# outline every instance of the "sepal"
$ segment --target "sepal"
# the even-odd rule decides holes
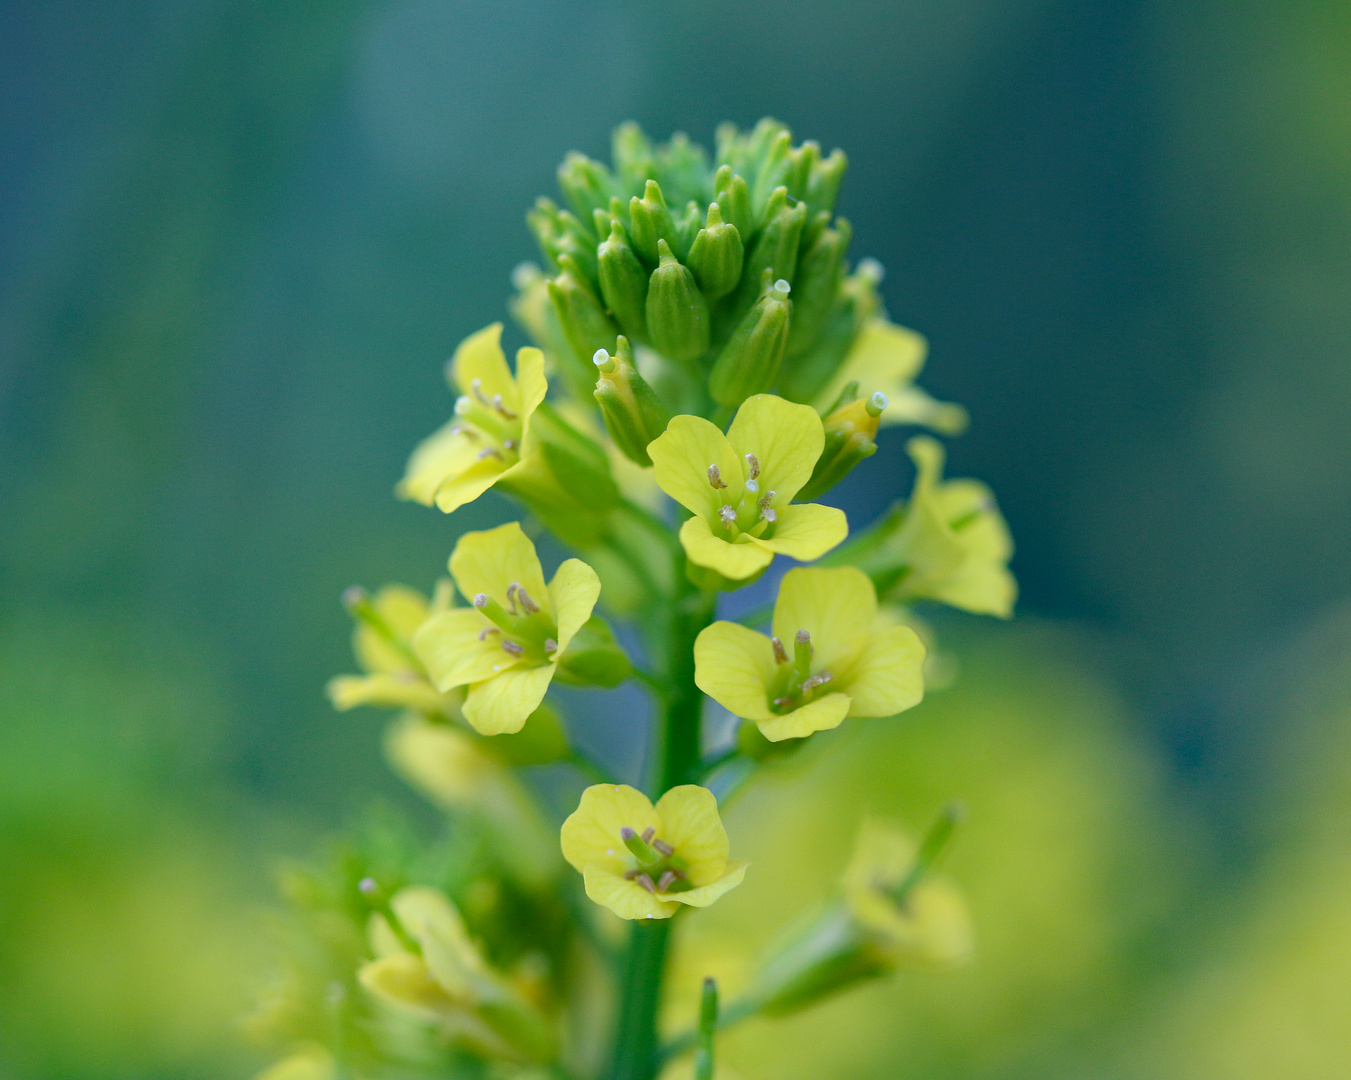
[[[679,262],[664,238],[657,241],[660,264],[650,278],[645,310],[648,332],[653,347],[676,363],[688,363],[700,357],[709,348],[710,324],[708,305],[697,285],[690,269]]]
[[[575,635],[557,670],[556,677],[562,682],[580,685],[615,687],[632,675],[632,667],[625,652],[615,640],[609,625],[599,615],[593,615]]]
[[[600,349],[593,359],[598,371],[594,396],[600,408],[606,428],[618,449],[631,460],[644,467],[652,465],[646,447],[665,430],[672,416],[634,365],[628,340],[619,336],[614,356]]]

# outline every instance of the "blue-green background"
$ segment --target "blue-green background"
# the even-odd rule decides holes
[[[1005,629],[949,618],[938,625],[965,674],[945,700],[970,748],[1009,734],[967,700],[1000,671],[1008,695],[1056,716],[1014,741],[1029,763],[1099,729],[1107,742],[1066,766],[1110,825],[1159,857],[1072,916],[1130,928],[1111,990],[1068,974],[1063,1008],[1030,1015],[1039,1050],[953,1019],[951,1045],[984,1049],[914,1057],[913,1076],[1124,1075],[1334,1077],[1350,1055],[1351,918],[1306,901],[1348,876],[1351,523],[1351,7],[1340,1],[966,0],[846,3],[239,2],[0,4],[0,1076],[240,1076],[256,1064],[229,1027],[262,946],[254,918],[275,852],[296,852],[376,797],[404,798],[380,760],[375,716],[331,713],[322,682],[350,665],[341,588],[395,579],[428,586],[461,530],[505,520],[510,508],[490,496],[449,519],[391,498],[408,449],[447,415],[441,364],[460,337],[505,314],[511,267],[534,254],[522,215],[570,147],[600,156],[620,119],[710,142],[715,123],[773,114],[852,162],[839,208],[855,225],[854,255],[881,259],[890,314],[932,340],[925,386],[970,408],[973,428],[950,446],[951,470],[990,482],[1016,535],[1021,619]],[[909,488],[902,435],[895,433],[838,495],[857,525]],[[1055,820],[1084,809],[1032,783],[1019,797]],[[1157,888],[1167,898],[1122,915],[1120,893]],[[1043,944],[1013,931],[1008,966]],[[905,1074],[884,1056],[848,1075]],[[1056,831],[1008,842],[1055,845]]]

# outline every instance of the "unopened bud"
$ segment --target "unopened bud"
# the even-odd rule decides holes
[[[629,211],[633,246],[650,265],[659,262],[658,242],[664,240],[669,244],[676,240],[675,225],[658,183],[653,180],[647,180],[643,198],[631,197]]]
[[[654,163],[651,142],[638,125],[631,121],[622,124],[613,131],[611,143],[611,158],[620,182],[624,187],[633,190],[641,187],[645,179],[652,175]]]
[[[671,243],[672,248],[679,259],[686,259],[696,237],[701,230],[701,216],[698,203],[691,199],[687,204],[684,214],[680,218],[675,220],[675,236]]]
[[[837,219],[834,227],[822,229],[802,255],[794,283],[794,311],[786,352],[790,360],[804,353],[812,347],[824,328],[839,291],[845,255],[852,235],[850,224],[843,219]]]
[[[880,266],[873,260],[861,260],[855,273],[841,282],[829,314],[813,345],[804,353],[788,358],[779,385],[779,392],[791,401],[810,402],[820,394],[839,370],[864,324],[881,306],[875,288],[880,279]]]
[[[763,293],[742,319],[715,362],[709,377],[709,391],[714,400],[725,406],[735,407],[752,395],[769,389],[775,382],[783,357],[789,330],[791,309],[789,284],[782,279],[770,284],[768,279],[770,270],[764,270],[765,286]]]
[[[714,184],[716,200],[720,208],[723,219],[737,229],[738,233],[744,242],[752,234],[753,226],[749,189],[743,176],[734,174],[730,165],[722,165],[715,175]]]
[[[813,501],[831,489],[861,462],[877,451],[876,438],[880,417],[889,402],[882,392],[876,392],[866,399],[852,400],[840,405],[824,419],[825,441],[811,477],[797,497],[804,501]],[[851,383],[845,392],[851,399],[857,391],[857,383]]]
[[[615,640],[609,625],[599,615],[593,615],[573,637],[562,657],[553,656],[559,663],[555,677],[561,681],[577,685],[611,687],[619,685],[632,674],[632,667],[625,652]]]
[[[561,373],[576,397],[581,397],[591,386],[594,377],[590,360],[595,351],[614,341],[617,331],[583,273],[569,256],[563,255],[559,260],[562,272],[549,282],[549,294],[556,312],[559,324],[570,348],[558,358]]]
[[[807,217],[805,204],[788,205],[786,189],[779,187],[771,196],[767,211],[770,216],[746,257],[742,284],[741,305],[748,308],[759,292],[761,276],[767,268],[771,271],[772,279],[782,279],[792,284],[796,270],[800,238]]]
[[[709,348],[710,324],[708,306],[690,270],[679,262],[664,239],[657,240],[660,264],[650,278],[646,303],[646,316],[648,333],[653,346],[666,357],[678,363],[687,363],[698,358]]]
[[[606,305],[625,333],[638,339],[646,339],[646,318],[645,307],[649,276],[629,243],[627,234],[621,222],[615,218],[610,220],[608,237],[598,248],[598,272],[601,292]]]
[[[689,251],[688,264],[694,275],[701,291],[709,302],[715,301],[733,290],[740,280],[744,258],[744,250],[741,235],[734,225],[723,220],[720,205],[714,201],[708,208],[705,227],[699,231]]]
[[[840,186],[847,167],[847,159],[843,151],[835,148],[827,158],[814,162],[806,179],[805,190],[802,197],[808,208],[809,213],[814,214],[823,211],[829,212],[833,210]]]
[[[595,208],[608,208],[610,197],[619,191],[613,178],[604,165],[576,152],[569,152],[558,170],[558,184],[576,216],[583,221],[589,221]]]
[[[598,350],[593,360],[598,372],[594,396],[600,408],[605,425],[617,447],[631,460],[645,467],[652,465],[646,446],[664,432],[670,419],[670,414],[634,365],[628,340],[621,336],[617,340],[616,355],[612,356],[604,350]]]

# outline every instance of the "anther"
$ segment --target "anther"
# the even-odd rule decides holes
[[[502,394],[495,394],[493,400],[493,407],[500,415],[509,420],[513,420],[517,418],[515,413],[505,407]]]
[[[514,656],[522,656],[525,650],[520,644],[508,638],[504,638],[501,643],[501,648],[506,652]]]
[[[750,480],[757,480],[760,474],[760,464],[756,456],[752,453],[747,453],[744,457],[750,467]]]
[[[517,594],[520,587],[519,583],[513,582],[509,584],[506,594],[510,610],[513,615],[518,614],[517,607]]]
[[[482,379],[476,378],[471,381],[471,389],[474,397],[484,406],[491,408],[492,404],[486,397],[482,391]]]
[[[651,841],[651,845],[659,852],[663,855],[668,857],[674,854],[673,846],[663,840],[658,838]]]
[[[374,878],[368,876],[361,879],[358,883],[358,889],[364,896],[374,896],[379,890],[378,884]]]
[[[724,489],[728,486],[721,477],[719,467],[715,464],[710,464],[707,470],[707,474],[710,485],[715,489]]]
[[[494,626],[489,626],[480,631],[478,638],[480,642],[484,641],[486,637],[492,634],[500,633],[500,630]]]
[[[545,638],[544,647],[546,654],[555,652],[558,648],[558,642],[552,637]]]
[[[520,603],[522,608],[527,615],[538,613],[541,609],[531,598],[522,586],[517,585],[516,596]]]
[[[776,707],[785,708],[793,704],[792,698],[785,696],[774,699],[773,703]]]
[[[776,635],[771,638],[776,663],[786,663],[788,658],[782,642]]]
[[[503,448],[507,450],[515,450],[517,446],[516,440],[508,438],[503,441]]]
[[[658,891],[666,891],[670,885],[674,883],[678,878],[678,874],[673,870],[668,870],[657,880],[656,885]]]
[[[736,512],[731,506],[723,505],[718,512],[719,517],[723,524],[729,528],[736,523]]]
[[[832,675],[827,671],[823,671],[804,680],[802,688],[804,693],[808,692],[832,680]]]
[[[650,826],[645,829],[641,835],[642,840],[650,845],[655,835],[655,828]]]
[[[777,519],[777,514],[776,510],[768,506],[761,506],[759,517],[763,520],[771,524],[775,523]]]
[[[657,890],[656,886],[651,877],[646,873],[640,873],[635,879],[641,887],[651,894],[655,894]]]
[[[490,457],[494,457],[500,460],[503,460],[502,454],[495,448],[489,447],[480,451],[477,456],[478,460],[482,460]]]

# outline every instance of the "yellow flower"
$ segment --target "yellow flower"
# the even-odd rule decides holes
[[[1010,617],[1017,594],[1017,584],[1007,565],[1013,551],[1011,536],[988,487],[972,479],[942,481],[944,450],[934,439],[921,436],[909,441],[907,448],[917,468],[915,487],[898,528],[883,549],[905,569],[894,587],[883,591],[892,600],[935,600],[976,613]]]
[[[585,789],[578,808],[563,824],[561,836],[563,857],[584,876],[586,894],[624,919],[668,919],[682,904],[705,908],[742,882],[748,863],[728,859],[729,845],[713,793],[694,784],[674,787],[663,795],[655,807],[645,795],[630,786],[601,784]]]
[[[397,490],[399,496],[450,512],[472,501],[501,479],[520,471],[532,415],[546,396],[543,354],[536,348],[522,348],[517,355],[517,372],[513,378],[500,345],[501,323],[495,323],[464,340],[457,349],[447,370],[447,381],[459,391],[454,418],[415,448]]]
[[[846,716],[887,717],[918,704],[923,695],[922,667],[926,650],[912,629],[879,615],[874,587],[866,574],[854,567],[830,568],[795,568],[784,575],[775,605],[772,638],[735,623],[717,622],[704,629],[695,642],[696,684],[736,716],[755,721],[770,742],[799,737],[838,726]]]
[[[937,401],[912,382],[924,364],[928,347],[925,338],[911,330],[892,323],[883,316],[871,318],[863,325],[839,370],[813,402],[823,411],[830,409],[850,382],[858,382],[861,397],[865,400],[880,390],[890,402],[879,420],[882,426],[906,424],[924,426],[950,435],[960,433],[967,425],[967,412],[959,405]]]
[[[326,1050],[316,1044],[297,1051],[271,1065],[256,1076],[254,1080],[331,1080],[336,1074],[336,1067],[332,1057]]]
[[[850,863],[843,878],[843,891],[850,911],[892,963],[933,968],[951,967],[967,960],[973,949],[973,934],[968,912],[959,889],[946,878],[928,871],[898,900],[895,894],[911,872],[917,857],[916,845],[898,828],[874,819],[865,819]]]
[[[547,1019],[487,963],[467,932],[458,910],[443,894],[429,887],[414,886],[401,889],[390,901],[385,914],[372,915],[369,937],[376,958],[359,969],[358,980],[376,999],[420,1021],[437,1026],[448,1035],[485,1055],[520,1061],[545,1061],[554,1052],[555,1040]]]
[[[472,600],[472,608],[447,610],[430,617],[414,635],[413,646],[439,691],[461,686],[469,687],[463,710],[464,717],[481,735],[516,733],[539,705],[571,641],[590,618],[601,588],[594,570],[578,559],[565,560],[546,587],[535,547],[514,521],[495,529],[463,535],[450,558],[450,570],[461,593]]]
[[[674,417],[663,434],[648,446],[659,487],[694,514],[680,529],[680,539],[690,563],[713,570],[730,580],[742,580],[761,572],[779,552],[805,562],[817,558],[842,541],[848,533],[845,515],[838,509],[812,504],[790,505],[792,499],[810,477],[825,442],[821,419],[814,409],[762,393],[743,402],[726,436],[710,421],[689,414]]]
[[[449,581],[431,602],[415,590],[399,584],[386,585],[371,598],[355,587],[343,597],[356,622],[353,634],[353,650],[364,675],[341,675],[329,681],[327,691],[335,708],[342,712],[361,705],[412,710],[421,714],[457,718],[464,692],[457,690],[442,694],[430,681],[410,642],[415,632],[431,614],[450,606]]]

